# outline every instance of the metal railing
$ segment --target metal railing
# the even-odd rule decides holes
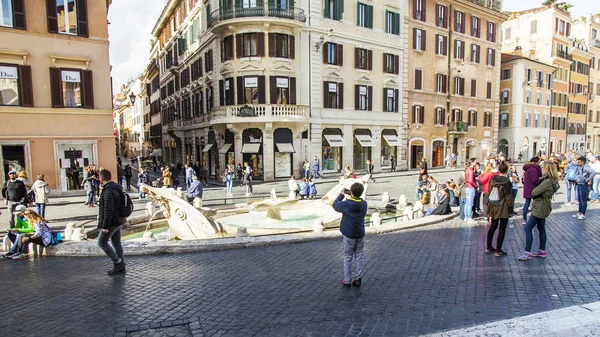
[[[302,22],[306,22],[306,17],[303,9],[297,8],[287,8],[277,5],[265,6],[257,3],[256,7],[247,8],[232,6],[217,9],[210,14],[209,21],[209,26],[211,26],[215,23],[235,18],[256,17],[273,17],[294,20]]]
[[[570,60],[574,59],[572,57],[572,54],[567,52],[567,51],[557,49],[555,52],[555,56],[557,56],[564,59]]]

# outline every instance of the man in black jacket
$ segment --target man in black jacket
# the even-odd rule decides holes
[[[98,227],[99,231],[98,238],[98,245],[114,263],[114,268],[107,273],[113,275],[120,273],[125,272],[125,267],[122,244],[121,243],[121,231],[126,219],[119,216],[119,211],[121,199],[122,186],[111,181],[112,177],[111,172],[107,170],[102,170],[99,174],[100,181],[102,185],[102,191],[100,196],[99,207]],[[108,244],[109,238],[113,247]]]
[[[10,218],[9,225],[11,229],[15,227],[15,217],[12,215],[18,205],[27,205],[27,194],[26,187],[23,181],[17,179],[17,172],[14,170],[9,171],[9,172],[9,179],[4,184],[2,188],[2,195],[4,199],[4,202],[8,209]]]

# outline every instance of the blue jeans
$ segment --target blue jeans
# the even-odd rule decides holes
[[[304,177],[307,179],[309,179],[310,175],[309,171],[310,170],[306,169],[304,171]]]
[[[317,175],[319,178],[323,178],[322,177],[320,174],[318,169],[313,169],[313,177],[316,178],[317,178]]]
[[[527,217],[529,210],[529,209],[531,202],[532,199],[530,198],[525,198],[525,202],[523,208],[522,215],[523,213],[523,220],[526,221],[527,221]]]
[[[343,235],[344,251],[344,280],[349,284],[351,280],[351,273],[352,261],[354,257],[356,264],[355,279],[361,279],[363,275],[364,265],[364,248],[365,238],[354,239],[344,236]]]
[[[186,177],[186,189],[190,190],[189,189],[192,183],[192,177]]]
[[[111,227],[107,233],[103,232],[103,230],[99,229],[98,241],[98,245],[113,262],[115,264],[123,261],[124,260],[122,244],[121,243],[121,234],[122,226],[118,226],[114,227]],[[108,243],[109,238],[111,240],[112,248]]]
[[[232,194],[232,192],[233,180],[231,179],[227,179],[226,184],[227,189],[227,193],[228,195]]]
[[[460,210],[459,211],[459,216],[461,220],[464,220],[465,218],[465,210],[466,198],[459,198],[459,206]]]
[[[37,209],[38,214],[43,218],[45,218],[45,214],[46,204],[44,203],[36,203]]]
[[[600,176],[598,177],[594,177],[593,180],[593,187],[592,200],[599,200],[600,198]]]
[[[577,184],[566,181],[567,193],[566,191],[567,197],[567,202],[570,203],[572,199],[571,198],[571,190],[573,189],[574,191],[573,196],[575,201],[579,200],[578,199]]]
[[[465,188],[466,196],[465,211],[464,209],[465,219],[467,220],[472,219],[473,212],[472,210],[474,202],[475,196],[475,192],[476,192],[474,188]]]
[[[529,219],[524,229],[526,236],[526,241],[525,252],[531,252],[531,248],[533,240],[533,236],[532,231],[534,227],[538,227],[537,228],[539,232],[539,237],[540,241],[539,248],[541,250],[545,250],[546,241],[546,237],[545,224],[546,219],[541,219],[536,217],[532,215]]]
[[[516,198],[518,194],[518,189],[512,189],[513,199],[513,205],[515,204]]]
[[[96,192],[94,191],[88,191],[87,194],[87,203],[88,205],[92,205],[96,204]]]
[[[582,184],[578,184],[577,189],[577,193],[579,200],[579,213],[585,215],[587,208],[588,189],[589,185],[586,183]]]

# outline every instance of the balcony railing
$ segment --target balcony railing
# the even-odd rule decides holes
[[[474,3],[481,6],[500,12],[502,9],[502,1],[500,0],[470,0]]]
[[[209,19],[209,27],[218,22],[236,18],[255,17],[273,17],[294,20],[302,22],[306,22],[306,17],[303,9],[297,8],[285,8],[281,6],[274,5],[268,6],[263,6],[262,4],[256,7],[247,8],[231,6],[221,8],[212,12]]]
[[[273,119],[293,121],[295,119],[303,119],[307,118],[307,106],[288,105],[256,104],[258,105],[241,105],[217,107],[213,109],[213,121],[220,119],[239,118],[257,118],[270,120]]]
[[[449,122],[448,125],[448,132],[451,133],[466,134],[467,132],[467,123],[462,121],[458,121],[456,122]]]
[[[556,50],[555,52],[555,56],[568,60],[572,60],[572,54],[567,52],[563,50]]]

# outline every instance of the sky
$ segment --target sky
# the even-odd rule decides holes
[[[112,67],[113,87],[113,92],[116,93],[119,87],[126,82],[130,77],[134,77],[141,73],[147,65],[150,45],[151,31],[162,10],[166,0],[113,0],[112,4],[109,9],[109,20],[110,58]],[[577,18],[589,13],[600,13],[600,0],[566,0],[573,5],[571,9],[571,17]],[[503,0],[503,11],[518,11],[541,6],[542,0]]]

